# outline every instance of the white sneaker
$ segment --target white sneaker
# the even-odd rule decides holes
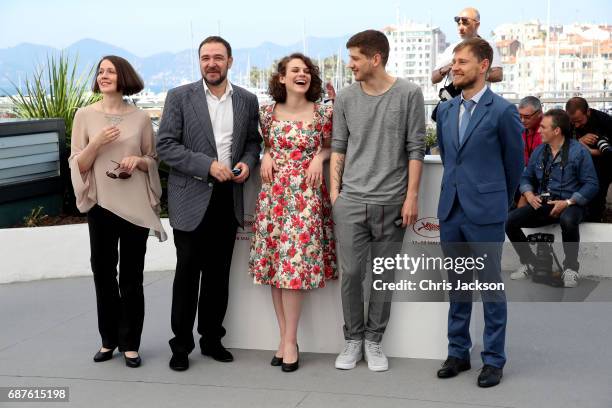
[[[510,279],[515,280],[521,280],[529,278],[532,272],[532,270],[530,266],[525,264],[520,266],[517,270],[511,273],[510,278]]]
[[[578,280],[579,276],[578,272],[568,268],[563,272],[562,277],[564,283],[564,287],[571,288],[575,288],[578,284]]]
[[[363,348],[363,340],[345,340],[345,344],[343,349],[341,353],[337,356],[335,363],[335,368],[340,369],[347,370],[355,368],[356,364],[363,358],[362,346]]]
[[[380,342],[376,342],[365,340],[365,358],[368,363],[368,367],[371,371],[375,371],[379,372],[388,370],[388,359],[384,354],[382,350],[382,346]]]

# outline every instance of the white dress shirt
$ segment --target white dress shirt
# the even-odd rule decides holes
[[[214,135],[217,153],[217,161],[232,169],[232,154],[231,150],[233,139],[233,110],[232,101],[233,89],[231,84],[228,80],[225,93],[219,98],[212,93],[203,79],[207,104]]]

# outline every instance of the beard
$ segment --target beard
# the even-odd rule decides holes
[[[470,78],[466,78],[464,75],[461,82],[457,83],[453,80],[453,86],[458,89],[462,90],[464,89],[468,89],[472,87],[476,84],[477,80],[477,77]]]
[[[214,71],[219,74],[219,78],[215,80],[208,80],[206,77],[206,73],[204,73],[203,78],[207,85],[217,86],[224,82],[226,80],[227,76],[227,71],[223,72],[224,71]]]

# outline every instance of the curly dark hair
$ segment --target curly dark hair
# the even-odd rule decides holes
[[[322,96],[322,80],[320,77],[320,71],[318,66],[314,64],[310,58],[301,53],[292,53],[292,54],[281,59],[278,63],[277,68],[277,72],[273,73],[270,79],[268,87],[268,92],[275,102],[280,103],[284,103],[287,97],[286,86],[280,82],[280,75],[285,76],[288,64],[291,60],[296,59],[302,60],[309,70],[311,77],[310,87],[309,88],[305,95],[307,100],[311,102],[317,102]]]

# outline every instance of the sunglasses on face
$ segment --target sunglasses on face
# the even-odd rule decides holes
[[[528,115],[524,115],[520,114],[519,113],[520,119],[526,120],[530,119],[539,112],[541,111],[539,110],[537,110],[532,113],[532,114]]]
[[[456,16],[455,15],[454,20],[457,24],[468,25],[470,20],[475,21],[473,22],[478,22],[478,20],[467,17],[462,17]]]
[[[129,179],[131,176],[131,174],[127,172],[120,172],[119,174],[115,174],[114,171],[115,171],[121,166],[118,162],[112,160],[110,161],[116,164],[116,166],[113,170],[113,171],[106,171],[106,174],[109,178],[114,179]]]

